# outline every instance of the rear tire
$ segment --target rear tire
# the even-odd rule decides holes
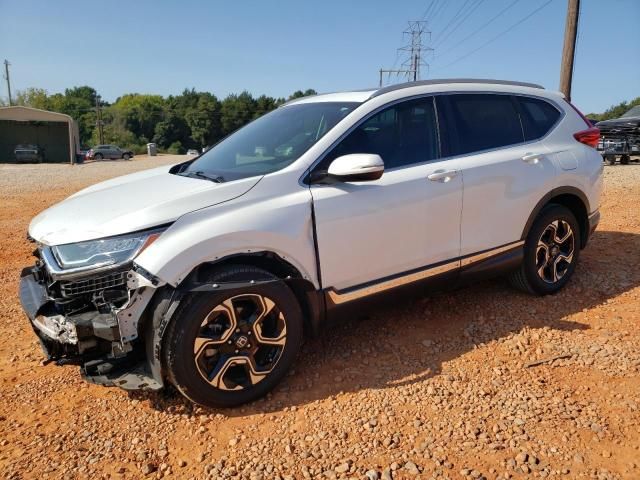
[[[609,165],[615,165],[616,161],[616,156],[614,155],[606,155],[605,158]]]
[[[579,225],[573,213],[566,207],[555,204],[550,204],[542,210],[529,232],[525,241],[523,261],[519,269],[512,273],[509,278],[511,284],[520,290],[536,295],[546,295],[556,293],[566,285],[574,272],[579,257],[581,241]]]
[[[287,285],[279,281],[261,284],[259,280],[279,280],[268,272],[252,266],[231,266],[223,269],[210,276],[206,281],[215,283],[256,281],[256,285],[248,285],[240,290],[190,294],[181,303],[176,311],[163,341],[163,360],[170,382],[189,400],[207,407],[233,407],[251,401],[263,396],[278,384],[294,362],[303,342],[303,315],[297,299]]]
[[[104,158],[102,154],[101,153],[97,153],[96,155],[95,153],[94,159],[97,160],[102,160]]]
[[[620,158],[620,163],[623,165],[628,165],[630,162],[630,156],[628,155],[622,155]]]

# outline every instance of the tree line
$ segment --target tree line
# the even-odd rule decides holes
[[[287,98],[276,98],[264,95],[255,98],[247,91],[237,94],[231,94],[220,100],[213,93],[186,89],[179,95],[164,97],[160,95],[130,93],[119,97],[112,104],[98,98],[95,88],[87,86],[67,88],[63,93],[48,94],[45,89],[31,88],[17,92],[13,104],[64,113],[75,119],[79,126],[80,144],[85,147],[94,146],[100,143],[97,125],[96,99],[100,106],[105,144],[113,144],[141,153],[146,151],[146,143],[155,142],[161,150],[171,153],[183,153],[190,148],[198,149],[211,145],[252,120],[276,108],[283,103],[292,99],[317,94],[313,89],[298,90]]]
[[[252,120],[276,108],[287,100],[316,94],[315,90],[296,91],[286,99],[262,95],[256,98],[246,91],[239,94],[231,94],[221,100],[212,93],[186,89],[179,95],[164,97],[160,95],[129,93],[117,98],[112,104],[99,99],[96,90],[88,85],[65,89],[64,93],[49,94],[45,89],[31,88],[17,92],[13,104],[68,114],[78,122],[81,146],[89,147],[100,143],[96,114],[96,100],[98,100],[102,114],[104,143],[118,145],[138,153],[146,152],[146,143],[156,142],[161,150],[171,153],[182,153],[191,148],[199,149],[211,145]],[[588,117],[599,121],[619,117],[632,107],[640,104],[640,96],[628,102],[622,102],[599,114],[591,113]]]
[[[595,113],[591,113],[587,115],[588,118],[600,121],[618,118],[620,117],[630,109],[635,106],[640,105],[640,97],[636,97],[636,98],[628,102],[624,101],[616,105],[614,105],[609,108],[602,113],[599,114]]]

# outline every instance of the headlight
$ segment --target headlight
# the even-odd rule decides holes
[[[52,247],[52,251],[59,266],[63,269],[77,269],[106,267],[112,265],[124,264],[132,260],[145,248],[160,236],[161,231],[156,231],[141,232],[103,239],[56,246]]]

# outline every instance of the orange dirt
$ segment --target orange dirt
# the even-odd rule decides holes
[[[64,165],[0,166],[0,477],[9,479],[46,478],[408,478],[640,478],[640,180],[639,165],[607,167],[601,225],[582,255],[575,275],[568,287],[557,296],[538,298],[515,292],[501,279],[388,307],[351,321],[306,343],[294,372],[267,398],[241,408],[215,411],[194,407],[173,393],[157,395],[134,394],[84,383],[74,366],[41,365],[41,350],[22,311],[16,294],[21,267],[33,264],[32,247],[24,238],[33,215],[77,190],[99,180],[176,159],[163,157],[122,162],[101,162],[73,167]],[[569,357],[527,368],[526,362],[560,355]]]

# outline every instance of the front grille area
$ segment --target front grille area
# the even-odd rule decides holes
[[[118,272],[114,272],[103,275],[80,280],[70,281],[59,281],[60,292],[63,297],[70,297],[87,294],[103,290],[113,289],[122,286],[126,284],[126,271],[120,271]]]

